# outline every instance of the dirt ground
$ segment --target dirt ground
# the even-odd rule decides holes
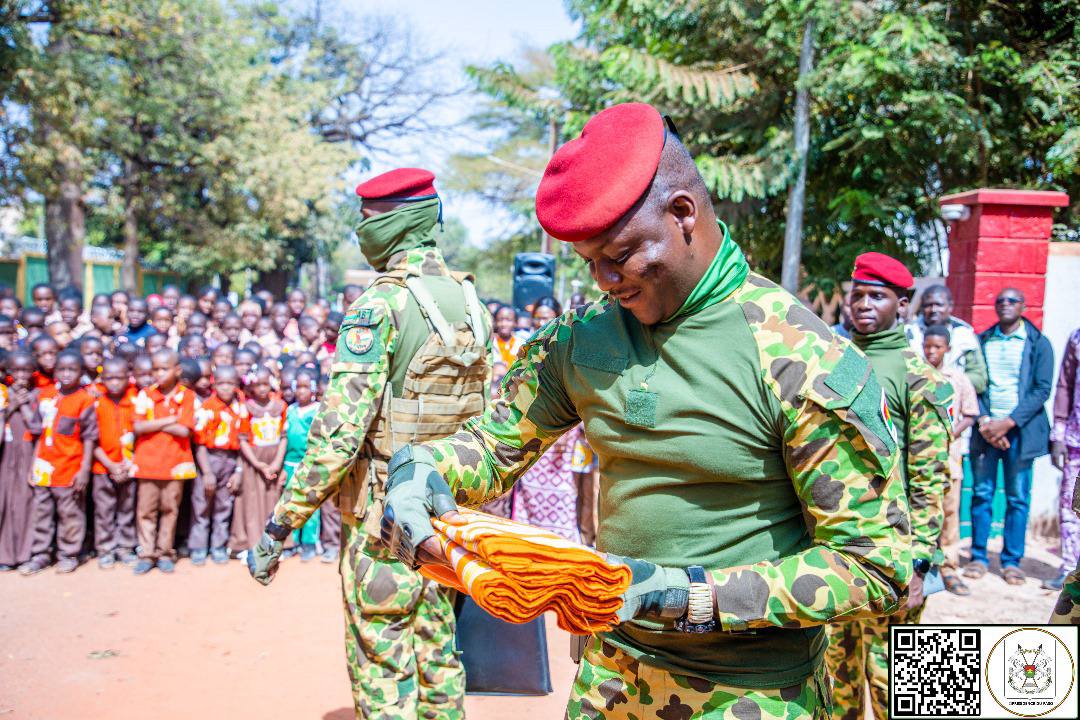
[[[336,567],[288,560],[270,588],[256,586],[240,563],[199,568],[181,560],[173,577],[156,572],[135,578],[127,568],[101,572],[92,561],[68,577],[48,571],[28,579],[9,572],[0,575],[0,719],[97,720],[167,720],[192,718],[348,720],[353,717],[350,692],[343,661],[343,630]],[[1044,623],[1051,611],[1055,594],[1039,589],[1038,579],[1054,575],[1058,561],[1045,544],[1031,542],[1025,568],[1030,577],[1026,587],[1011,588],[994,571],[974,585],[969,599],[942,593],[931,597],[923,621],[929,623]],[[560,718],[575,668],[568,658],[568,637],[548,622],[553,694],[543,698],[467,697],[466,707],[469,720]]]

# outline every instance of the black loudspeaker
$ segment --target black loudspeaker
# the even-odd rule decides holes
[[[554,291],[555,265],[555,256],[550,254],[530,252],[515,254],[514,265],[513,288],[512,303],[515,309],[521,311],[541,297],[553,295]]]

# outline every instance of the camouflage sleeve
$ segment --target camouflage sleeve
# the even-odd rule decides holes
[[[305,455],[274,509],[273,518],[276,524],[300,528],[321,504],[334,493],[357,458],[371,424],[379,412],[379,399],[388,380],[389,362],[398,335],[391,310],[395,305],[399,288],[378,284],[356,301],[342,323],[327,390],[309,432]]]
[[[929,378],[925,372],[909,378],[910,408],[906,462],[912,531],[912,550],[914,559],[926,559],[939,565],[945,557],[937,547],[937,541],[942,527],[944,495],[949,486],[948,466],[951,425],[948,409],[953,399],[953,387],[940,376]]]
[[[752,277],[741,292],[745,313],[759,349],[762,379],[780,404],[784,460],[795,492],[800,501],[809,535],[809,547],[788,557],[712,571],[719,620],[725,630],[740,630],[773,626],[789,628],[879,616],[896,611],[905,595],[912,571],[907,500],[900,472],[897,442],[883,413],[884,394],[865,357],[844,340],[834,339],[819,318],[770,282]]]
[[[509,369],[503,381],[501,397],[491,402],[483,414],[467,421],[459,432],[449,437],[423,444],[434,454],[438,468],[454,491],[458,504],[475,507],[508,491],[516,480],[562,435],[579,422],[576,410],[567,398],[558,372],[556,359],[560,342],[569,336],[570,327],[559,317],[537,332],[522,349],[518,359]]]
[[[779,560],[713,572],[721,624],[728,631],[767,626],[797,627],[816,625],[839,619],[849,620],[891,613],[898,607],[913,570],[907,537],[907,507],[894,449],[892,455],[875,450],[860,421],[850,422],[854,409],[828,409],[807,399],[788,424],[784,440],[787,466],[811,534],[811,546],[799,553]],[[870,395],[875,406],[881,389],[872,377],[859,396]]]

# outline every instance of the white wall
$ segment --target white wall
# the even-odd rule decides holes
[[[1045,293],[1043,331],[1053,346],[1055,367],[1055,384],[1065,344],[1070,334],[1080,326],[1080,243],[1050,242]],[[1031,520],[1034,527],[1045,528],[1056,523],[1058,508],[1058,492],[1061,475],[1051,464],[1048,457],[1043,457],[1035,462],[1031,509]],[[1047,405],[1047,412],[1052,421],[1052,395]]]

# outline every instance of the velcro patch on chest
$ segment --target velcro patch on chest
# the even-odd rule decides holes
[[[626,398],[625,420],[629,424],[641,427],[653,428],[656,424],[656,414],[658,397],[656,393],[648,390],[635,388],[628,391]]]

